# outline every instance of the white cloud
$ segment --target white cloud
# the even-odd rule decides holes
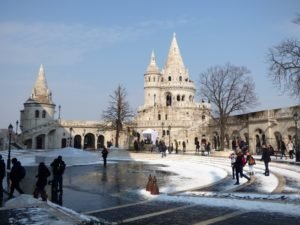
[[[96,49],[111,45],[115,43],[138,38],[162,29],[169,29],[177,24],[181,25],[187,22],[186,20],[180,19],[174,22],[170,21],[146,21],[131,25],[122,27],[118,26],[112,27],[92,27],[80,24],[41,23],[41,22],[32,23],[12,22],[0,22],[0,63],[11,64],[29,63],[44,62],[48,64],[73,64],[81,61],[85,54]]]

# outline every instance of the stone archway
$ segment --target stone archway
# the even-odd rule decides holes
[[[89,133],[85,135],[84,138],[84,149],[94,150],[95,148],[95,138],[94,134],[90,133]]]
[[[35,138],[36,149],[45,149],[45,135],[43,134],[40,135]]]
[[[75,135],[74,138],[74,143],[73,144],[74,148],[81,149],[81,136],[79,135]]]
[[[99,135],[97,139],[97,149],[98,149],[104,146],[105,140],[104,136],[103,135]]]

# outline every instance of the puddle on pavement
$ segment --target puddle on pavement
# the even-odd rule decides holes
[[[138,197],[127,193],[136,190],[144,189],[148,181],[149,174],[156,176],[159,186],[164,186],[170,183],[172,183],[171,178],[178,175],[175,173],[163,170],[166,165],[154,164],[147,164],[140,162],[130,162],[123,161],[119,162],[108,162],[107,166],[105,169],[102,164],[75,166],[67,167],[63,179],[64,190],[63,195],[55,195],[51,194],[51,186],[47,184],[47,192],[50,200],[52,199],[54,202],[71,208],[75,210],[82,211],[90,209],[91,201],[96,198],[98,202],[105,201],[106,205],[111,202],[116,201],[112,196],[120,198],[125,195],[133,201],[137,201]],[[25,180],[21,184],[22,189],[28,194],[32,194],[35,186],[36,181],[37,167],[26,167],[27,172]],[[88,198],[90,204],[86,203]],[[103,207],[99,205],[92,207]],[[111,203],[112,205],[119,203]]]

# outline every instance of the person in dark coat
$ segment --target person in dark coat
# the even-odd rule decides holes
[[[184,154],[186,151],[186,144],[184,140],[182,143],[183,151]]]
[[[270,153],[269,145],[268,147],[265,145],[263,145],[262,148],[262,156],[261,160],[264,161],[265,167],[265,171],[264,175],[267,176],[269,176],[269,167],[268,165],[271,160]]]
[[[239,185],[239,177],[245,177],[248,181],[248,182],[250,181],[250,177],[249,177],[243,173],[243,159],[242,159],[244,156],[242,152],[238,152],[237,155],[236,160],[234,164],[234,167],[236,171],[236,175],[235,178],[236,176],[236,181],[235,185]]]
[[[286,147],[285,142],[282,140],[280,140],[279,146],[281,153],[281,159],[282,159],[284,155],[287,160],[286,149],[287,151]]]
[[[6,169],[4,160],[2,159],[2,155],[0,155],[0,199],[3,198],[3,183],[2,185],[3,181],[4,177],[5,177]]]
[[[102,152],[103,164],[105,168],[107,164],[107,162],[108,150],[107,149],[104,145],[103,148]]]
[[[66,165],[64,161],[62,160],[62,156],[58,156],[51,164],[53,176],[52,187],[52,191],[58,191],[62,193],[63,189],[62,190],[63,182],[63,176],[65,169]]]
[[[136,139],[134,142],[134,148],[135,152],[138,152],[139,149],[138,142]]]
[[[11,185],[10,188],[9,198],[12,198],[15,189],[21,194],[23,194],[24,193],[22,189],[20,188],[19,184],[22,178],[21,173],[21,163],[15,158],[13,158],[12,161],[13,166],[12,167],[10,174]]]
[[[36,176],[38,179],[36,183],[36,186],[33,194],[34,198],[38,198],[40,194],[41,196],[43,201],[47,201],[47,194],[45,190],[45,186],[47,185],[47,180],[50,175],[50,171],[49,170],[43,162],[41,162],[38,167],[38,173]]]

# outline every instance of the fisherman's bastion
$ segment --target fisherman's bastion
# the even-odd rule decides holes
[[[179,149],[182,149],[182,143],[186,142],[186,152],[195,152],[195,140],[197,139],[202,143],[210,142],[212,149],[218,150],[220,146],[219,133],[219,127],[212,118],[212,107],[208,99],[204,99],[196,103],[196,90],[194,82],[189,77],[189,73],[183,62],[175,34],[174,33],[164,68],[160,70],[156,64],[154,52],[152,51],[149,64],[144,74],[144,104],[138,108],[136,115],[131,122],[125,123],[119,139],[119,148],[132,149],[134,140],[149,142],[153,144],[159,140],[164,140],[167,146],[177,142]],[[12,143],[15,148],[38,149],[55,149],[69,147],[92,150],[100,149],[102,145],[114,144],[116,131],[108,123],[101,121],[67,120],[60,117],[60,108],[52,100],[52,94],[47,84],[44,68],[41,64],[37,78],[29,98],[24,103],[24,107],[20,112],[20,126],[21,132],[12,134]],[[295,139],[297,125],[293,117],[295,112],[300,112],[300,106],[291,106],[293,107],[275,109],[253,112],[231,116],[226,130],[225,147],[230,149],[232,141],[236,139],[243,139],[248,143],[253,154],[264,143],[269,143],[276,147],[277,143],[281,138],[285,141]],[[0,149],[7,149],[8,143],[8,130],[2,130],[0,138]]]

